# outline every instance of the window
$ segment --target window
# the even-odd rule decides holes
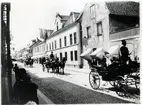
[[[60,43],[60,49],[62,46],[61,37],[59,41]]]
[[[62,60],[62,53],[60,53],[60,60]]]
[[[100,23],[97,23],[97,35],[100,36],[101,36],[103,32],[102,27],[102,22],[98,22]]]
[[[94,18],[95,16],[95,5],[92,5],[90,8],[91,18]]]
[[[42,50],[44,53],[45,49],[44,44],[43,46],[42,44],[43,50]]]
[[[70,45],[72,45],[72,34],[70,34]]]
[[[52,49],[54,49],[54,46],[52,41]]]
[[[48,50],[48,43],[47,45],[47,52]]]
[[[37,52],[39,52],[39,45],[37,48]]]
[[[67,52],[65,52],[65,57],[67,61]]]
[[[71,60],[72,62],[73,60],[73,51],[70,52]]]
[[[58,21],[57,23],[57,32],[59,30]]]
[[[66,46],[66,35],[64,38],[64,46]]]
[[[77,61],[77,51],[74,51],[75,57],[75,61]]]
[[[76,36],[76,32],[74,32],[74,43],[75,45],[77,41]]]
[[[89,27],[91,26],[87,27],[87,38],[91,38],[91,27]]]
[[[56,48],[56,40],[55,42],[55,50]]]
[[[51,49],[51,42],[50,44],[50,51]]]

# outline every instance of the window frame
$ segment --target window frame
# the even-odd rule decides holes
[[[76,62],[78,59],[78,54],[77,50],[74,51],[74,56]]]
[[[74,44],[78,43],[77,42],[77,36],[75,31],[74,33]]]
[[[71,42],[73,42],[72,39],[72,34],[70,34],[70,45],[74,44]]]
[[[67,39],[65,35],[64,38],[64,46],[67,46]]]
[[[86,27],[87,35],[87,39],[91,38],[91,26],[87,26],[89,27]]]
[[[60,49],[62,46],[62,42],[60,37],[59,41]]]
[[[102,21],[98,21],[100,22],[97,22],[97,36],[102,36],[103,34],[103,30]],[[100,33],[99,24],[101,27],[101,35]]]
[[[90,6],[90,13],[91,19],[95,18],[95,14],[96,16],[95,11],[95,4],[94,4]]]
[[[70,56],[72,62],[73,60],[73,51],[70,51]]]

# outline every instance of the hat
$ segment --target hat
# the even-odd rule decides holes
[[[124,40],[122,40],[122,44],[126,44],[126,41]]]

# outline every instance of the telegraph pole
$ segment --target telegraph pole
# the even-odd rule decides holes
[[[8,97],[7,101],[10,101],[6,103],[10,103],[12,94],[12,84],[11,71],[12,67],[11,69],[12,66],[10,65],[12,65],[10,53],[10,3],[2,3],[1,6],[1,21],[2,19],[1,24],[2,29],[1,34],[2,34],[1,37],[2,35],[1,39],[3,40],[1,40],[2,50],[1,48],[2,52],[2,61],[1,59],[2,63],[1,61],[2,67],[2,77],[6,78],[4,79],[5,81],[5,89],[3,86],[2,90],[2,92],[4,88],[6,92],[7,90],[6,94],[7,92],[7,99]]]

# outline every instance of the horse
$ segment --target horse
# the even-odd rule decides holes
[[[60,62],[58,58],[57,58],[50,60],[52,59],[47,58],[45,64],[46,69],[47,67],[47,71],[48,73],[51,67],[52,71],[53,72],[60,73],[61,71],[64,75],[64,69],[66,61],[66,60],[65,56]]]
[[[56,59],[50,59],[48,57],[44,63],[44,64],[47,69],[47,71],[48,73],[51,67],[53,73],[54,72],[55,72],[55,70],[57,71],[56,72],[59,70],[57,70],[56,69],[58,69],[58,67],[59,64]]]
[[[33,59],[26,59],[24,63],[24,66],[26,66],[30,65],[32,68],[33,64],[33,61],[34,63]]]

